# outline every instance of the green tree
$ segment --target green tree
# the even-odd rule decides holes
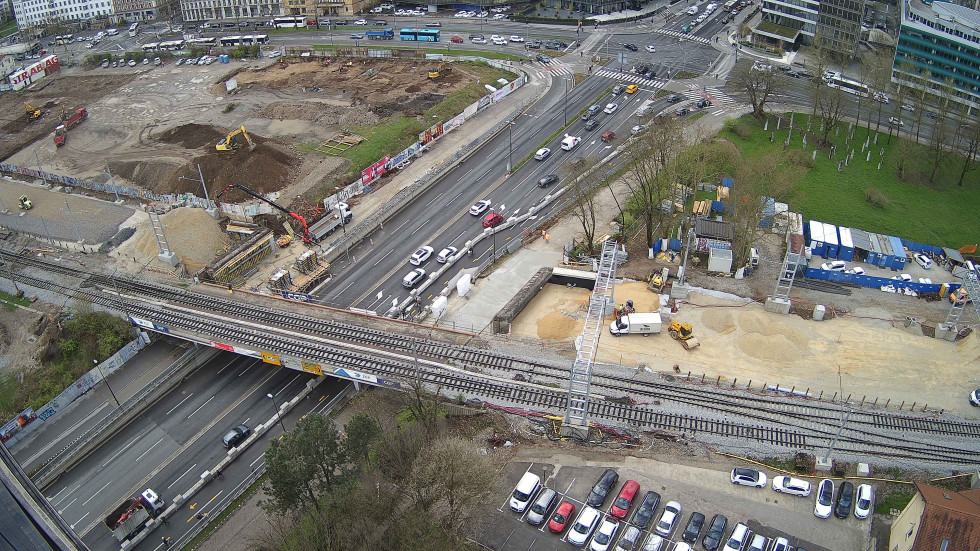
[[[349,460],[340,433],[334,425],[331,420],[321,415],[309,415],[297,424],[289,438],[296,442],[298,456],[304,461],[314,466],[312,482],[314,488],[323,492],[328,492],[332,490],[333,485],[343,480]]]
[[[381,434],[381,427],[374,419],[363,413],[357,413],[344,427],[344,451],[347,458],[355,466],[364,464],[368,459],[368,453]]]
[[[269,448],[265,451],[266,472],[269,479],[269,484],[265,491],[270,499],[262,505],[267,511],[282,516],[305,507],[317,507],[316,497],[310,484],[315,475],[315,466],[300,456],[297,441],[288,434],[281,439],[271,441]]]

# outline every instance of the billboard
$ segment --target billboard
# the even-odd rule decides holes
[[[391,156],[386,156],[384,157],[362,171],[362,178],[361,183],[365,186],[386,173],[386,166]]]

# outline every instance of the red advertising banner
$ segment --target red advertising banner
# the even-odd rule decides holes
[[[386,173],[386,167],[390,159],[390,156],[386,156],[362,171],[362,184],[366,185],[378,178]]]

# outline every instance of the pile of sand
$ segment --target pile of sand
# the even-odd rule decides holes
[[[160,217],[169,247],[186,267],[188,272],[192,273],[207,265],[230,248],[230,238],[222,230],[218,222],[202,209],[196,208],[177,208]],[[135,257],[137,264],[141,266],[153,261],[159,253],[159,249],[156,238],[149,223],[139,224],[135,235],[120,246],[119,250],[122,257]]]
[[[776,360],[794,357],[800,357],[809,347],[809,339],[795,329],[784,323],[772,320],[771,315],[761,311],[741,311],[738,317],[738,327],[747,332],[737,338],[736,345],[743,352],[751,357],[763,360]]]
[[[701,317],[701,322],[706,328],[721,334],[727,334],[733,332],[736,328],[731,308],[708,308],[703,310]]]
[[[581,321],[560,312],[552,312],[537,321],[537,332],[538,338],[545,340],[562,340],[572,338],[581,332],[579,328]]]

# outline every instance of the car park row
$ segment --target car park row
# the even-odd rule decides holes
[[[751,531],[746,523],[732,523],[723,515],[715,514],[709,519],[702,512],[690,512],[685,524],[681,523],[684,512],[680,502],[668,501],[657,516],[661,495],[654,491],[647,491],[634,509],[634,504],[641,493],[639,482],[627,480],[617,494],[613,492],[619,481],[618,472],[608,468],[601,474],[584,501],[578,501],[543,485],[540,477],[528,468],[510,496],[508,505],[513,512],[525,514],[525,520],[534,527],[547,523],[548,530],[575,546],[586,547],[591,551],[690,551],[699,539],[705,551],[790,551],[789,539],[781,536],[773,538]],[[845,520],[852,514],[859,519],[867,519],[874,506],[873,487],[863,483],[856,489],[850,481],[843,481],[836,493],[834,480],[824,479],[818,486],[814,516],[827,519],[832,515]],[[811,483],[798,478],[782,475],[772,478],[772,489],[779,493],[805,498],[811,494]],[[734,468],[730,477],[732,484],[761,488],[767,487],[768,478],[765,473],[750,468]],[[614,496],[607,513],[602,509],[610,496]],[[795,551],[806,551],[801,547],[794,547]]]

